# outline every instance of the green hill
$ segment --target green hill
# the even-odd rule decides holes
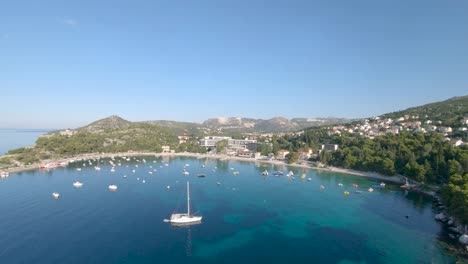
[[[409,108],[405,110],[386,114],[382,116],[394,119],[401,117],[405,115],[415,116],[419,116],[419,120],[423,122],[430,120],[438,125],[454,127],[458,127],[462,126],[462,122],[464,118],[468,116],[468,96],[461,96],[459,97],[454,97],[447,100]],[[441,124],[437,123],[437,121],[441,121]]]

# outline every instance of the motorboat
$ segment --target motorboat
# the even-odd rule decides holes
[[[281,176],[285,174],[281,171],[277,171],[272,174],[276,176]]]
[[[74,187],[79,188],[83,186],[83,183],[78,181],[75,181],[73,184]]]

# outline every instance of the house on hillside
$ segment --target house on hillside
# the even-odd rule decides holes
[[[400,130],[398,126],[394,126],[386,130],[386,133],[396,134],[400,134],[399,133]]]
[[[460,139],[451,139],[450,141],[453,147],[463,146],[465,143]]]
[[[320,150],[321,151],[323,150],[334,151],[338,150],[339,146],[338,144],[322,144]]]
[[[289,151],[285,150],[279,150],[277,156],[276,154],[276,159],[284,159],[282,160],[286,159],[286,155],[290,153]]]
[[[299,152],[299,156],[301,160],[302,159],[306,160],[310,158],[313,153],[312,149],[308,148],[310,149],[303,150]]]
[[[452,132],[452,128],[450,127],[439,127],[439,132],[444,133],[450,133]]]
[[[67,130],[63,130],[59,131],[59,135],[66,136],[70,137],[71,136],[75,134],[77,132],[69,129],[65,129]]]

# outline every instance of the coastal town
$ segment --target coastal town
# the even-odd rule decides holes
[[[464,137],[466,137],[468,122],[468,117],[464,117],[458,127],[442,126],[442,121],[438,120],[431,120],[426,117],[421,119],[418,115],[405,115],[398,118],[385,118],[378,116],[353,122],[352,123],[326,127],[329,135],[346,136],[360,136],[372,139],[381,136],[388,134],[398,134],[404,131],[420,133],[436,133],[441,135],[443,141],[447,141],[454,147],[460,147],[465,145]],[[291,137],[300,136],[304,133],[304,129],[300,131],[285,133],[268,133],[254,134],[250,133],[243,139],[236,139],[226,136],[206,136],[199,139],[198,140],[200,146],[216,153],[216,144],[222,141],[226,141],[226,148],[222,149],[223,153],[231,156],[246,157],[258,159],[270,159],[285,160],[290,151],[283,149],[279,150],[276,154],[272,153],[264,155],[257,151],[258,144],[271,144],[273,136],[282,137]],[[339,149],[339,144],[331,144],[325,142],[319,144],[315,153],[310,147],[299,152],[300,160],[308,160],[313,157],[316,157],[322,150],[335,151]],[[191,139],[189,136],[179,136],[180,142],[181,143]]]

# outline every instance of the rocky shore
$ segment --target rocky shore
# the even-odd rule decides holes
[[[449,240],[455,243],[446,246],[449,251],[455,251],[465,257],[468,257],[468,226],[460,224],[458,220],[451,216],[447,213],[446,208],[443,204],[439,196],[435,195],[433,199],[433,207],[437,214],[433,217],[444,225],[444,228],[447,232]]]

